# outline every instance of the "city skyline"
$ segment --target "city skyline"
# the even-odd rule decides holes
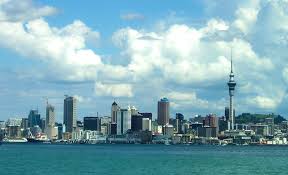
[[[233,47],[233,54],[234,72],[237,76],[237,86],[235,100],[236,115],[243,112],[258,113],[275,113],[286,116],[288,111],[286,106],[288,102],[287,95],[288,70],[285,53],[288,31],[286,25],[288,17],[288,12],[284,8],[288,3],[281,0],[276,2],[266,1],[234,1],[214,3],[210,0],[195,2],[184,2],[180,5],[170,1],[165,2],[153,1],[153,15],[149,13],[149,1],[140,1],[136,3],[128,0],[121,2],[108,1],[99,3],[92,1],[81,3],[64,1],[58,2],[52,2],[45,0],[0,1],[0,55],[1,61],[0,70],[1,74],[0,81],[0,121],[16,116],[27,117],[30,109],[38,108],[41,117],[45,119],[46,97],[55,108],[55,121],[61,121],[63,117],[63,103],[64,95],[68,94],[78,99],[77,109],[78,119],[88,116],[96,116],[97,112],[102,116],[111,114],[111,105],[114,100],[123,108],[130,104],[135,106],[144,112],[153,112],[153,118],[157,118],[157,103],[159,99],[166,97],[170,100],[170,114],[183,113],[186,119],[197,114],[205,115],[211,112],[223,117],[225,107],[229,107],[229,96],[226,83],[230,70],[230,47]],[[111,8],[110,3],[116,4]]]

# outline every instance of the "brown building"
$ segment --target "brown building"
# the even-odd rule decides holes
[[[218,133],[219,129],[218,121],[218,117],[217,116],[213,114],[210,114],[206,116],[204,122],[204,126],[206,126],[216,128],[216,132]]]
[[[169,100],[167,98],[163,98],[159,101],[158,102],[158,116],[157,121],[158,125],[164,126],[165,125],[169,124]]]

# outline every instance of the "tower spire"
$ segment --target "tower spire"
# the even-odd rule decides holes
[[[231,46],[230,51],[230,55],[231,69],[231,73],[233,73],[233,58],[232,51],[233,53],[233,48]]]

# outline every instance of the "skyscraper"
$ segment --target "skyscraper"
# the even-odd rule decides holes
[[[235,116],[233,111],[234,111],[233,99],[236,83],[234,79],[233,67],[232,52],[231,50],[231,71],[229,76],[230,78],[227,84],[229,88],[229,96],[230,100],[229,111],[229,118],[227,123],[228,125],[228,130],[234,130]]]
[[[180,113],[176,113],[176,117],[177,123],[176,129],[179,134],[183,134],[183,130],[182,127],[184,123],[184,115]]]
[[[97,131],[101,131],[101,119],[98,117],[84,117],[84,130]]]
[[[76,102],[76,98],[67,96],[64,100],[64,115],[63,124],[65,125],[66,131],[71,133],[75,130],[77,125],[76,120],[77,120],[77,116],[76,111],[77,113]]]
[[[55,107],[47,103],[46,110],[46,128],[49,127],[54,127],[55,123]]]
[[[54,132],[56,132],[55,129],[55,107],[49,104],[47,100],[46,112],[46,116],[45,129],[45,133],[46,133],[48,138],[51,139],[56,137],[54,136],[59,134]]]
[[[28,118],[28,127],[32,127],[37,126],[35,125],[41,126],[41,122],[40,115],[38,112],[38,110],[30,110],[30,112]]]
[[[127,131],[131,129],[131,109],[129,105],[127,109],[122,109],[118,110],[117,115],[117,135],[122,135],[126,133]]]
[[[163,126],[169,124],[169,100],[167,98],[163,98],[159,101],[158,102],[158,116],[157,121],[159,125]]]
[[[111,123],[117,123],[117,112],[120,108],[116,102],[115,101],[112,103],[111,112]]]

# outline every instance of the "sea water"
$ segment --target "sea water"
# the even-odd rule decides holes
[[[220,175],[237,174],[288,174],[288,146],[202,146],[180,145],[89,145],[74,145],[32,144],[5,144],[0,146],[0,175],[91,175],[95,174],[100,175],[172,175],[219,174]]]

